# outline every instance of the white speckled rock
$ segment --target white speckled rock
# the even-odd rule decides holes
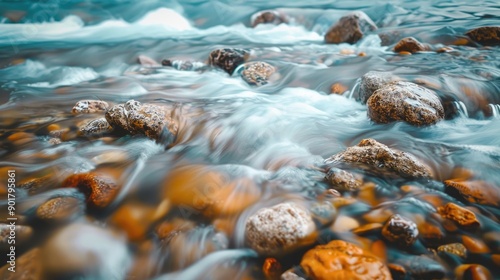
[[[99,100],[80,100],[82,101],[78,101],[72,109],[72,113],[74,114],[95,113],[104,111],[110,106],[107,102]]]
[[[245,231],[247,242],[249,246],[260,254],[265,255],[278,255],[294,249],[307,242],[315,231],[315,225],[309,213],[301,206],[294,203],[282,203],[272,207],[261,209],[247,219]]]

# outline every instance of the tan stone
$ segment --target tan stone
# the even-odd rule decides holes
[[[446,205],[438,208],[438,213],[444,218],[452,220],[462,227],[478,227],[480,224],[473,212],[456,204],[452,203],[447,203]]]
[[[326,43],[335,43],[333,44],[346,43],[353,44],[360,40],[364,35],[365,33],[373,31],[377,29],[375,23],[363,12],[359,11],[355,11],[343,17],[328,30],[324,38]]]

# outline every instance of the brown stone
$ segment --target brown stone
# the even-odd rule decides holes
[[[362,139],[358,145],[350,147],[346,150],[335,155],[325,160],[325,163],[346,163],[358,165],[363,164],[361,167],[368,168],[373,171],[373,169],[394,174],[407,178],[432,177],[428,167],[419,162],[419,161],[410,154],[392,149],[383,144],[380,143],[373,139]]]
[[[154,220],[154,215],[155,209],[149,206],[136,203],[128,203],[123,205],[114,212],[110,220],[112,224],[116,225],[120,228],[126,233],[129,240],[135,242],[142,240],[145,237],[148,230]]]
[[[438,213],[444,218],[452,220],[462,227],[468,228],[469,227],[478,227],[480,224],[473,212],[456,204],[452,203],[447,203],[446,205],[438,208]]]
[[[103,135],[101,134],[109,133],[113,132],[113,128],[104,117],[102,118],[95,119],[88,121],[84,121],[83,123],[79,124],[78,134],[84,136]]]
[[[304,255],[300,264],[303,269],[310,278],[315,280],[330,279],[350,279],[354,280],[361,279],[392,279],[391,275],[387,267],[379,258],[355,245],[341,240],[334,240],[325,245],[319,245],[309,251]]]
[[[110,105],[106,102],[101,100],[81,100],[76,103],[72,110],[73,115],[74,114],[89,114],[93,113],[104,112],[109,106]]]
[[[395,45],[394,50],[395,52],[399,52],[400,53],[405,51],[410,53],[414,53],[424,51],[428,51],[430,48],[428,46],[421,43],[419,41],[412,37],[407,37],[402,39]]]
[[[382,234],[388,241],[393,242],[399,245],[410,246],[417,241],[418,233],[417,225],[413,222],[397,214],[396,215],[391,216],[384,226],[382,230]]]
[[[387,265],[390,271],[392,276],[396,279],[404,279],[407,277],[405,277],[407,273],[405,268],[403,266],[396,264],[391,263]]]
[[[462,258],[466,258],[467,256],[467,250],[465,246],[463,244],[459,243],[452,243],[450,244],[442,245],[437,248],[437,251],[440,252],[444,252],[456,255]]]
[[[474,41],[483,45],[490,46],[495,46],[500,45],[500,26],[484,26],[486,27],[481,27],[470,30],[464,34],[468,36]]]
[[[252,27],[254,27],[260,24],[269,24],[278,25],[284,23],[288,23],[289,21],[287,16],[281,12],[274,10],[263,10],[265,11],[260,11],[256,13],[251,16],[251,23]]]
[[[348,88],[344,85],[341,83],[335,83],[333,84],[332,84],[330,89],[330,93],[337,94],[341,95],[342,94],[348,90]]]
[[[477,264],[465,264],[458,266],[455,270],[455,275],[457,280],[490,280],[494,279],[491,274],[489,270],[485,267],[481,265]]]
[[[491,251],[488,247],[482,240],[478,239],[465,235],[463,235],[462,238],[463,243],[467,250],[473,253],[479,254],[488,253]]]
[[[57,197],[48,200],[39,206],[36,211],[36,218],[47,221],[67,221],[75,218],[79,216],[83,215],[85,208],[83,201],[77,198],[73,197]]]
[[[309,244],[313,241],[314,233],[316,228],[311,216],[303,207],[295,203],[283,203],[270,207],[261,209],[248,218],[245,225],[245,233],[247,244],[261,255],[280,255],[284,253],[289,252],[305,244]]]
[[[428,222],[424,222],[424,223],[419,224],[418,228],[420,237],[427,243],[436,244],[441,244],[441,243],[445,236],[445,234],[441,226],[435,225],[432,224]]]
[[[410,82],[403,82],[399,81],[390,84],[379,89],[373,93],[367,101],[368,109],[368,116],[374,121],[378,123],[389,123],[395,121],[404,121],[413,125],[420,126],[434,124],[444,118],[444,109],[436,93],[426,88]]]
[[[458,198],[462,198],[472,203],[476,203],[484,205],[500,206],[500,193],[499,188],[487,182],[478,180],[465,181],[455,180],[446,180],[444,182],[447,187],[446,193],[455,194]]]
[[[15,270],[15,272],[8,271],[10,264],[7,264],[0,268],[0,278],[6,280],[34,280],[43,279],[43,269],[40,260],[42,256],[39,248],[34,248],[23,254],[21,256],[17,256]]]
[[[208,60],[209,64],[220,68],[229,74],[232,75],[234,71],[238,66],[242,64],[247,60],[249,56],[249,52],[247,50],[235,48],[221,48],[223,49],[218,49],[211,52]]]
[[[274,258],[266,258],[263,265],[262,270],[264,275],[268,280],[279,279],[281,275],[283,272],[282,267],[278,260]]]
[[[10,239],[11,235],[11,225],[7,223],[0,223],[0,246],[6,246],[8,249],[11,245],[20,244],[26,243],[33,235],[33,230],[30,226],[22,225],[17,225],[13,226],[13,227],[15,234],[15,239]],[[11,240],[15,240],[16,243],[9,243],[9,241],[12,242]]]
[[[118,192],[119,188],[113,178],[111,178],[102,174],[92,173],[83,173],[79,174],[75,174],[70,176],[62,183],[62,187],[69,188],[76,188],[86,195],[87,203],[90,207],[103,208],[109,205],[113,200]]]
[[[46,190],[50,187],[50,184],[52,176],[50,175],[45,175],[45,176],[33,178],[26,179],[20,182],[17,186],[17,188],[27,190],[30,195],[40,193]]]
[[[142,134],[152,139],[159,141],[161,140],[164,130],[168,131],[173,135],[177,135],[178,125],[174,120],[171,113],[166,107],[150,104],[142,104],[139,102],[134,100],[130,100],[123,104],[119,104],[112,107],[105,114],[106,119],[111,126],[128,132],[131,134]]]
[[[365,33],[373,31],[377,29],[375,24],[365,13],[360,11],[356,11],[344,16],[327,31],[324,38],[326,43],[335,43],[333,44],[346,43],[353,44],[360,40],[364,35]]]
[[[275,67],[265,62],[250,62],[245,64],[243,67],[243,71],[241,72],[241,76],[248,84],[252,85],[261,86],[267,84],[270,78],[276,71]]]
[[[364,225],[357,228],[352,231],[354,233],[360,235],[370,234],[378,232],[380,232],[383,226],[383,224],[379,223],[371,223]]]
[[[355,177],[352,173],[336,168],[331,168],[327,173],[325,178],[328,182],[332,184],[333,188],[340,191],[354,191],[359,189],[361,185],[361,180]]]
[[[393,82],[401,80],[400,78],[388,72],[369,71],[361,77],[359,92],[359,98],[362,103],[365,104],[373,93],[384,86],[389,84]]]

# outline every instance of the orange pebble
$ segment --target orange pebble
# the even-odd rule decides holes
[[[463,243],[469,252],[474,253],[489,253],[490,251],[487,245],[481,240],[464,235],[463,234],[462,239]]]
[[[268,280],[280,279],[280,277],[283,271],[282,268],[281,264],[274,258],[266,258],[263,265],[262,270],[265,276]]]
[[[57,124],[51,124],[47,126],[47,129],[49,132],[52,131],[60,130],[62,128]]]
[[[31,133],[21,132],[17,132],[11,135],[7,138],[8,140],[13,142],[22,139],[29,139],[34,137],[35,136]]]
[[[398,53],[401,55],[410,55],[413,53],[406,51],[402,51]]]

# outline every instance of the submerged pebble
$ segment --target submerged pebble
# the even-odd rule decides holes
[[[362,181],[355,177],[352,173],[336,168],[330,168],[325,177],[329,183],[331,183],[334,189],[341,191],[354,191],[359,189]]]

